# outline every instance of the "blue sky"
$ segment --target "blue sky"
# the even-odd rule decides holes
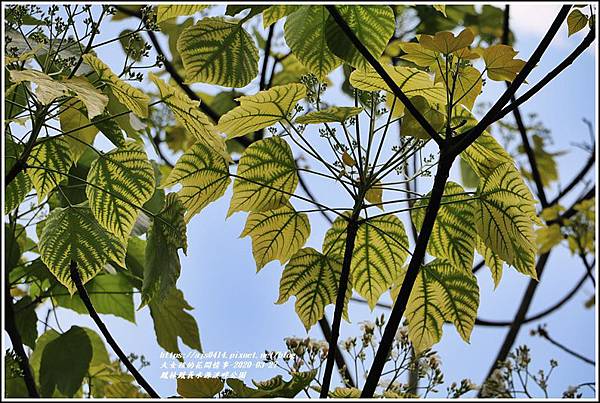
[[[181,257],[182,273],[177,285],[193,307],[205,351],[256,352],[285,349],[283,339],[288,336],[306,336],[306,331],[295,313],[293,299],[282,305],[275,305],[282,268],[278,262],[271,262],[257,274],[251,252],[250,238],[239,239],[247,214],[237,213],[225,220],[231,194],[230,188],[224,197],[209,206],[194,218],[188,227],[188,255]],[[573,147],[573,143],[588,141],[587,127],[581,122],[582,117],[594,121],[596,107],[595,50],[588,50],[573,65],[522,108],[523,112],[535,112],[550,130],[554,143],[550,150],[568,150],[567,154],[558,158],[561,181],[566,184],[588,157],[584,152]],[[506,332],[503,328],[475,327],[469,345],[461,340],[454,328],[446,325],[442,341],[434,347],[440,353],[446,380],[450,382],[469,377],[478,384],[486,373]],[[103,317],[114,336],[125,351],[145,355],[153,364],[144,370],[145,376],[162,396],[175,395],[175,381],[160,380],[161,350],[156,341],[148,309],[138,311],[136,325],[108,315]],[[540,323],[547,323],[551,335],[575,350],[589,357],[595,356],[596,319],[593,310],[584,309],[583,304],[595,291],[589,283],[567,305]],[[547,369],[549,358],[556,358],[559,364],[550,383],[551,394],[557,396],[569,385],[596,380],[594,368],[560,351],[539,338],[529,336],[529,329],[537,327],[538,321],[522,327],[516,345],[527,343],[532,349],[534,370]],[[480,317],[492,320],[511,320],[529,279],[506,267],[500,287],[494,291],[489,271],[485,269],[478,273],[481,294]],[[583,266],[563,246],[553,252],[529,312],[536,313],[559,299],[576,283],[583,272]],[[538,4],[532,5],[513,4],[511,23],[517,39],[515,46],[520,58],[527,59],[556,14],[557,5]],[[527,81],[533,84],[566,56],[582,40],[582,33],[569,38],[564,28]],[[359,333],[359,322],[373,319],[386,310],[377,309],[371,313],[366,305],[351,303],[349,310],[352,324],[344,322],[341,329],[342,339]],[[336,206],[351,206],[349,198],[325,181],[311,178],[308,183],[318,199]],[[321,216],[314,214],[310,216],[312,230],[308,245],[319,249],[328,225]],[[90,318],[59,308],[58,313],[63,330],[74,324],[96,328]],[[100,57],[116,69],[122,65],[121,45],[114,44],[98,50]],[[98,38],[99,42],[138,24],[132,19],[119,22],[111,22]],[[489,81],[478,101],[491,102],[504,90],[504,83]],[[340,105],[352,105],[351,100],[336,90],[330,90],[325,98]],[[264,369],[248,371],[248,379],[265,379],[281,372]],[[330,76],[335,85],[340,83],[341,75],[339,69]],[[308,334],[314,338],[323,338],[316,325]],[[430,181],[420,180],[420,190],[430,188]],[[307,132],[320,147],[318,132]],[[257,92],[257,83],[252,83],[247,89],[249,93]],[[208,91],[209,86],[197,85],[195,89]],[[450,178],[461,179],[456,168]],[[326,313],[331,320],[333,312],[331,305]],[[381,302],[390,302],[386,293]],[[567,207],[573,199],[565,199]],[[445,386],[440,393],[445,397]],[[550,198],[556,193],[549,190]]]

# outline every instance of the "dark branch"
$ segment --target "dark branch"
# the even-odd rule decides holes
[[[557,66],[535,85],[513,102],[500,111],[496,120],[500,119],[508,114],[515,108],[521,105],[527,101],[575,61],[576,58],[580,55],[592,44],[595,39],[595,29],[590,29],[590,31],[578,47]]]
[[[161,398],[152,387],[129,360],[117,343],[97,313],[91,301],[81,280],[75,261],[71,261],[70,268],[70,275],[72,280],[75,284],[79,295],[89,314],[96,324],[110,346],[141,387],[153,398]]]
[[[511,84],[475,127],[471,129],[466,133],[458,137],[452,138],[457,140],[453,147],[453,154],[458,155],[476,140],[487,127],[498,120],[502,117],[501,113],[502,109],[525,81],[528,76],[536,66],[547,49],[566,18],[572,5],[563,5],[554,21],[534,52]]]
[[[595,366],[595,361],[586,357],[579,353],[578,353],[552,338],[548,333],[545,326],[539,326],[533,333],[538,335],[551,343],[565,352],[591,365]]]
[[[30,398],[40,398],[29,363],[29,361],[24,349],[22,340],[16,324],[15,316],[8,278],[5,278],[5,288],[4,292],[5,310],[5,329],[8,334],[11,341],[12,347],[18,358],[18,364],[23,374],[23,378]]]

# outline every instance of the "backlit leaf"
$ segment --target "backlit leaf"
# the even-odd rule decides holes
[[[155,183],[153,169],[141,144],[134,142],[129,142],[125,145],[101,156],[92,163],[87,179],[88,183],[86,190],[91,210],[98,221],[107,231],[122,239],[127,239],[133,227],[141,206],[153,196]]]
[[[336,8],[346,23],[371,54],[377,59],[381,56],[394,32],[396,27],[394,14],[391,7],[376,5],[361,6],[357,5],[336,5]],[[349,64],[359,69],[363,69],[370,65],[330,15],[325,25],[327,45],[334,54]]]
[[[262,12],[263,20],[263,28],[267,28],[282,18],[298,10],[302,6],[296,5],[287,5],[282,4],[278,5],[273,5],[267,8]]]
[[[335,303],[341,270],[341,261],[338,257],[324,255],[312,248],[302,248],[290,260],[283,271],[279,291],[279,297],[276,303],[280,304],[284,303],[292,296],[296,296],[295,310],[307,331],[324,315],[325,306]],[[351,284],[349,284],[345,302],[345,307],[351,294]]]
[[[161,23],[167,20],[181,16],[185,16],[192,15],[206,8],[209,5],[197,4],[176,4],[174,5],[158,5],[156,9],[156,23],[160,24]]]
[[[421,267],[408,302],[405,315],[409,323],[409,338],[417,352],[421,352],[440,341],[442,333],[442,325],[447,321],[453,323],[461,337],[468,342],[475,323],[479,301],[479,289],[476,278],[472,272],[457,270],[451,265],[441,259],[437,259],[432,262]]]
[[[5,187],[5,213],[8,213],[18,207],[32,188],[32,182],[29,176],[26,172],[22,171]],[[10,171],[23,152],[23,146],[14,142],[10,136],[5,136],[4,164],[6,173],[10,172]]]
[[[239,137],[256,131],[275,124],[280,121],[287,119],[297,102],[306,96],[306,86],[296,83],[273,87],[268,90],[259,92],[251,96],[243,96],[238,98],[240,105],[221,117],[216,129],[226,134],[228,139]]]
[[[163,184],[164,188],[179,183],[182,187],[178,194],[180,201],[186,207],[185,221],[189,222],[191,218],[209,204],[222,196],[230,183],[228,164],[226,160],[212,148],[202,143],[196,143],[179,159]]]
[[[368,301],[372,310],[380,297],[404,272],[403,264],[408,255],[409,246],[408,239],[402,222],[394,215],[385,215],[368,220],[359,226],[355,242],[351,266],[351,272],[355,290]],[[326,233],[323,243],[323,252],[330,256],[337,256],[340,262],[344,256],[346,237],[346,223],[344,219],[339,218],[334,221],[331,229]]]
[[[262,212],[278,208],[286,204],[297,187],[298,181],[295,161],[290,147],[285,140],[279,137],[270,137],[253,143],[246,149],[239,162],[233,189],[233,195],[228,213],[230,215],[237,211],[247,211]]]
[[[513,58],[518,52],[514,50],[511,46],[499,44],[484,49],[482,56],[485,62],[488,77],[492,80],[499,81],[513,81],[514,79],[526,63],[525,61]]]
[[[362,107],[331,107],[326,109],[310,112],[307,114],[296,118],[295,122],[302,124],[313,124],[335,122],[341,123],[344,122],[351,117],[358,115],[362,111]]]
[[[247,219],[245,227],[240,237],[250,236],[252,240],[253,255],[257,266],[257,272],[268,263],[273,260],[279,260],[282,265],[289,260],[305,243],[310,233],[310,223],[306,214],[296,212],[291,205],[287,204],[280,208],[264,212],[254,212],[250,213]]]
[[[69,146],[72,154],[73,160],[77,161],[85,151],[90,150],[98,133],[98,128],[92,124],[83,111],[83,105],[80,101],[70,100],[65,103],[61,110],[59,118],[62,132],[68,134],[63,134],[63,137]]]
[[[284,27],[285,40],[292,52],[301,63],[312,73],[319,79],[322,80],[333,70],[340,65],[341,61],[330,49],[326,40],[326,21],[328,20],[329,14],[325,7],[321,5],[305,5],[289,16],[286,20]]]
[[[429,74],[414,68],[395,66],[384,66],[387,72],[402,91],[406,95],[410,98],[419,95],[423,97],[432,105],[445,105],[447,101],[446,98],[446,91],[442,83],[435,83]],[[381,90],[392,93],[390,88],[374,69],[369,69],[363,70],[356,70],[351,73],[350,78],[350,84],[356,88],[365,91],[377,91]],[[396,114],[399,114],[404,108],[401,102],[397,101],[395,107]]]
[[[181,268],[178,250],[182,249],[187,254],[187,243],[186,226],[184,220],[184,213],[185,209],[175,193],[169,193],[166,197],[164,208],[154,219],[152,225],[148,231],[145,253],[145,265],[142,292],[142,303],[145,304],[149,301],[162,301],[175,287],[176,282],[179,277]]]
[[[132,86],[121,79],[102,61],[92,54],[85,54],[83,57],[85,63],[92,67],[101,80],[107,84],[111,88],[112,92],[119,102],[131,110],[133,113],[142,118],[148,117],[148,105],[150,101],[149,96],[137,88]]]
[[[424,48],[421,44],[412,42],[406,42],[400,44],[400,48],[406,53],[399,58],[410,61],[421,67],[429,67],[433,65],[436,65],[436,61],[439,56],[435,51]]]
[[[474,219],[475,201],[472,196],[464,193],[464,189],[455,182],[447,182],[439,211],[432,231],[427,250],[433,256],[442,258],[456,268],[471,272],[476,241],[476,232]],[[427,209],[423,208],[428,205],[430,199],[424,198],[415,203],[414,208],[411,212],[416,229],[420,229]]]
[[[588,17],[579,10],[574,8],[570,13],[567,18],[568,36],[570,36],[583,29],[587,25],[588,21]]]
[[[87,203],[62,208],[55,208],[48,216],[40,237],[39,248],[42,261],[59,281],[73,294],[76,288],[70,276],[70,262],[75,260],[83,285],[93,278],[111,260],[124,267],[125,252],[126,248],[122,241],[102,228],[93,216]]]
[[[245,385],[242,380],[235,378],[231,378],[227,379],[227,384],[234,393],[235,398],[286,398],[290,399],[295,397],[300,392],[308,387],[317,374],[317,369],[303,372],[295,372],[291,373],[292,378],[288,381],[284,381],[282,376],[278,375],[270,379],[263,381],[257,381],[253,380],[252,382],[257,389],[252,388]]]
[[[258,74],[258,51],[252,37],[245,30],[239,20],[222,17],[208,17],[202,19],[195,24],[185,29],[180,35],[177,42],[177,48],[183,62],[187,82],[200,82],[220,85],[228,87],[243,87],[250,83]]]
[[[194,310],[185,300],[183,294],[180,290],[173,288],[164,299],[151,301],[149,305],[150,309],[150,313],[153,319],[156,336],[159,345],[168,352],[177,354],[181,354],[178,343],[178,338],[181,338],[182,342],[197,351],[202,352],[198,327],[195,318],[187,311]],[[184,358],[178,358],[182,363]]]
[[[34,147],[29,157],[28,162],[29,167],[28,172],[38,196],[38,202],[41,202],[66,176],[60,173],[67,173],[73,163],[72,154],[70,150],[69,145],[62,137],[57,137],[53,138],[48,138]],[[36,166],[41,168],[33,168]]]
[[[429,104],[426,98],[420,95],[412,98],[411,101],[415,107],[430,124],[436,132],[440,132],[444,125],[445,120],[445,116],[438,107]],[[425,140],[429,139],[430,137],[428,133],[410,112],[406,112],[401,128],[401,136],[410,136]]]
[[[495,289],[499,284],[503,274],[503,266],[504,262],[499,256],[488,247],[484,244],[480,237],[477,237],[476,244],[477,251],[481,254],[484,259],[484,263],[490,270],[494,284]]]
[[[156,76],[152,74],[150,78],[158,87],[163,102],[170,108],[179,124],[185,128],[187,132],[197,141],[210,147],[224,157],[228,159],[230,158],[226,150],[224,140],[217,132],[211,121],[199,108],[200,102],[192,100],[185,94],[174,87],[167,84]]]
[[[480,198],[476,208],[475,216],[477,232],[482,239],[483,243],[507,263],[523,273],[537,280],[535,265],[536,248],[532,217],[536,215],[535,208],[535,200],[520,174],[511,163],[500,164],[488,177],[482,177],[478,191]]]
[[[468,28],[466,28],[456,36],[451,32],[446,31],[442,32],[438,32],[433,36],[424,34],[419,37],[419,42],[424,48],[441,53],[446,55],[456,51],[470,46],[474,39],[474,33]]]

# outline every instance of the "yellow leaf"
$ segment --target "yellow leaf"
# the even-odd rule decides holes
[[[567,18],[568,32],[568,37],[583,29],[587,25],[588,21],[588,17],[579,10],[577,9],[573,9]]]
[[[424,67],[428,67],[436,64],[436,60],[438,59],[438,53],[434,51],[424,48],[421,44],[412,42],[401,43],[400,46],[401,48],[406,54],[399,58],[404,59],[414,63],[419,66]]]
[[[305,243],[310,233],[310,225],[307,214],[302,213],[298,213],[289,203],[278,209],[262,212],[253,212],[249,214],[245,227],[240,237],[250,236],[252,239],[252,245],[253,255],[256,262],[257,272],[269,262],[275,260],[279,260],[282,265],[289,260]]]
[[[438,133],[441,130],[444,124],[445,118],[444,114],[436,108],[430,105],[424,97],[420,96],[412,97],[411,101],[416,108],[425,118]],[[429,134],[425,130],[409,111],[404,118],[401,128],[401,136],[410,136],[426,140],[430,138]]]
[[[474,34],[469,28],[465,28],[456,38],[453,33],[448,31],[438,32],[434,36],[422,34],[419,39],[420,44],[426,49],[432,50],[447,55],[458,50],[470,46],[474,39]]]
[[[342,155],[342,160],[344,164],[350,167],[352,167],[356,165],[356,163],[354,159],[345,151],[344,151]]]
[[[149,96],[137,88],[132,86],[119,78],[107,65],[94,55],[90,54],[84,54],[83,59],[89,66],[93,68],[96,73],[102,81],[109,85],[115,97],[125,106],[129,108],[133,113],[142,118],[148,117],[148,105],[150,101]]]
[[[181,16],[185,16],[192,15],[201,10],[205,9],[209,5],[198,4],[194,5],[180,4],[174,5],[158,5],[156,11],[156,23],[160,24],[161,23],[167,20]]]
[[[485,62],[488,77],[492,80],[499,81],[513,81],[514,79],[526,63],[525,61],[518,59],[514,59],[514,57],[518,52],[508,45],[493,45],[483,50],[483,58]]]
[[[365,199],[372,204],[377,206],[382,210],[383,210],[382,199],[383,190],[381,187],[381,183],[382,182],[378,181],[365,193]]]
[[[221,117],[216,128],[227,135],[228,139],[240,137],[272,125],[282,120],[286,120],[298,101],[305,97],[306,93],[306,88],[304,85],[295,83],[274,87],[268,90],[259,92],[251,96],[243,96],[238,98],[240,105]]]

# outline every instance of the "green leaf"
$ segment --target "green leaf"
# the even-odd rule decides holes
[[[98,313],[114,315],[135,323],[135,318],[133,296],[133,290],[128,280],[121,274],[106,274],[96,276],[86,284],[86,290],[95,309]],[[62,294],[65,289],[61,287],[57,287],[53,292],[53,298],[58,306],[65,308],[71,309],[81,314],[88,314],[87,309],[78,295],[71,296]]]
[[[144,93],[139,89],[132,86],[119,78],[107,65],[94,55],[90,54],[86,54],[82,56],[85,63],[92,67],[101,80],[107,84],[111,88],[112,92],[119,102],[131,110],[133,113],[142,118],[148,117],[148,105],[150,101],[149,96]]]
[[[335,122],[342,123],[351,117],[358,115],[363,109],[362,107],[329,107],[329,108],[321,110],[310,112],[308,114],[298,117],[295,121],[300,124],[313,124]]]
[[[568,36],[570,36],[583,29],[587,25],[588,21],[588,17],[584,14],[578,9],[573,9],[570,13],[567,18]]]
[[[387,6],[378,6],[338,5],[336,7],[342,17],[357,37],[375,58],[379,58],[382,54],[395,31],[396,26],[394,14],[391,7]],[[370,65],[331,16],[326,23],[326,36],[327,44],[334,54],[349,64],[359,69],[363,69]]]
[[[185,16],[192,15],[208,7],[208,5],[198,4],[177,4],[175,5],[158,5],[156,9],[156,23],[160,24],[161,23],[167,20],[181,16]]]
[[[472,272],[457,270],[451,265],[441,259],[437,259],[432,262],[421,267],[408,302],[405,315],[409,323],[409,337],[416,351],[421,353],[441,340],[442,326],[446,321],[453,323],[461,337],[468,342],[475,323],[479,301],[479,290],[476,278]]]
[[[61,131],[69,134],[62,136],[69,145],[72,155],[73,161],[77,161],[86,151],[90,150],[98,133],[98,128],[94,126],[83,112],[83,104],[79,101],[72,100],[66,103],[62,108],[59,116]]]
[[[200,102],[192,100],[185,94],[176,88],[167,84],[151,73],[150,78],[158,87],[162,100],[170,109],[173,113],[178,123],[198,142],[209,146],[229,161],[230,157],[226,150],[224,139],[220,137],[210,119],[199,108]]]
[[[478,194],[480,198],[475,211],[475,219],[477,231],[483,242],[489,248],[508,264],[514,267],[520,272],[537,280],[535,266],[536,248],[532,217],[536,215],[535,208],[535,200],[520,174],[511,163],[502,163],[489,176],[481,178]]]
[[[460,166],[462,183],[465,187],[472,188],[476,188],[479,182],[479,178],[475,172],[471,167],[465,160],[462,156],[460,159]]]
[[[145,254],[145,267],[143,280],[142,299],[143,304],[153,300],[159,301],[166,297],[175,287],[176,282],[180,274],[180,262],[177,250],[182,249],[185,254],[187,250],[187,243],[186,226],[183,218],[185,209],[175,193],[170,193],[166,196],[165,205],[163,211],[155,217],[148,233]]]
[[[292,296],[296,297],[295,309],[307,331],[323,317],[325,306],[335,303],[341,270],[341,260],[335,256],[326,256],[312,248],[302,248],[290,260],[283,271],[279,291],[279,297],[275,304],[283,304]],[[345,302],[345,309],[352,292],[352,288],[349,284]]]
[[[254,16],[259,14],[263,11],[269,7],[269,5],[259,5],[243,4],[239,5],[229,4],[226,8],[225,14],[229,16],[234,16],[238,14],[247,9],[251,11],[246,15],[245,19],[248,19]]]
[[[470,46],[474,39],[474,33],[468,28],[466,28],[456,36],[451,32],[446,31],[442,32],[437,32],[434,36],[422,34],[419,38],[419,42],[423,48],[444,54],[446,55],[456,51]]]
[[[108,97],[101,92],[91,84],[88,80],[81,76],[76,76],[71,79],[62,81],[61,83],[66,86],[69,90],[75,94],[75,98],[79,99],[85,106],[87,110],[87,115],[90,120],[97,116],[101,115],[104,111],[109,101]]]
[[[359,226],[356,237],[351,266],[351,273],[355,290],[367,300],[372,310],[375,306],[381,295],[389,289],[399,276],[403,276],[405,270],[403,266],[409,252],[409,241],[402,223],[395,215],[385,215],[370,219]],[[344,255],[346,238],[346,221],[340,217],[334,221],[331,229],[326,233],[322,249],[329,256],[336,256],[341,261]]]
[[[223,389],[224,383],[222,379],[210,377],[196,377],[192,378],[177,378],[177,393],[181,396],[187,398],[212,398]]]
[[[275,209],[286,204],[297,187],[298,181],[295,161],[290,147],[285,140],[279,137],[270,137],[253,143],[246,149],[239,162],[236,178],[233,187],[233,195],[228,213],[228,216],[237,211],[247,211],[262,212]]]
[[[290,399],[295,397],[300,392],[308,387],[317,374],[317,369],[303,372],[292,372],[292,378],[288,381],[284,381],[282,376],[278,375],[268,380],[258,382],[253,380],[253,383],[258,389],[251,388],[245,385],[240,379],[232,378],[227,379],[227,385],[233,390],[235,398],[286,398]]]
[[[289,260],[305,243],[310,233],[310,225],[307,214],[297,212],[289,203],[280,208],[264,212],[253,212],[248,215],[245,227],[240,237],[250,236],[252,240],[253,255],[257,266],[257,272],[269,262],[275,260],[279,260],[282,265]]]
[[[72,397],[80,388],[84,378],[88,372],[93,353],[92,345],[88,336],[84,329],[73,325],[68,331],[60,335],[48,343],[45,347],[41,358],[40,371],[40,392],[43,397],[52,397],[55,389],[61,393],[68,397]]]
[[[83,285],[93,278],[111,259],[124,267],[125,247],[122,241],[104,230],[93,217],[87,203],[78,204],[62,208],[55,208],[48,216],[40,237],[39,248],[42,261],[59,281],[73,294],[77,290],[70,276],[70,263],[73,259],[77,264]]]
[[[5,213],[9,213],[18,207],[32,188],[32,182],[27,172],[21,171],[5,189]],[[8,173],[15,164],[17,160],[23,153],[23,146],[14,142],[10,136],[5,136],[5,147],[4,156],[5,172]]]
[[[383,192],[380,181],[377,181],[366,191],[365,196],[365,200],[373,205],[377,206],[382,210],[384,210],[382,202]],[[347,153],[344,155],[348,155]]]
[[[444,17],[447,17],[446,12],[446,5],[442,4],[435,4],[433,5],[432,5],[434,9],[444,15]]]
[[[474,219],[475,201],[472,196],[464,194],[464,190],[459,184],[447,181],[441,203],[427,248],[428,253],[436,257],[444,259],[455,268],[468,272],[472,271],[473,258],[476,241],[476,231]],[[425,198],[418,201],[411,212],[416,229],[421,228],[425,215],[426,207],[429,203],[430,192]]]
[[[333,70],[341,64],[341,60],[332,52],[327,44],[326,37],[326,30],[329,14],[325,7],[320,5],[307,5],[301,7],[287,18],[284,27],[285,40],[292,52],[303,65],[321,81]]]
[[[435,66],[439,57],[437,52],[424,48],[421,44],[412,42],[406,42],[399,45],[406,54],[402,55],[400,58],[414,63],[418,66],[425,67]]]
[[[505,163],[514,163],[513,159],[510,155],[497,141],[491,134],[484,132],[466,150],[461,153],[461,157],[472,169],[481,180],[489,176],[494,170],[498,166]]]
[[[273,87],[268,90],[259,92],[251,96],[243,96],[236,99],[240,102],[240,105],[221,117],[216,129],[226,134],[228,139],[237,138],[264,128],[286,119],[293,110],[297,102],[306,96],[306,86],[296,83]]]
[[[37,304],[33,302],[32,298],[28,296],[25,296],[14,304],[15,320],[16,326],[24,344],[28,346],[32,349],[35,349],[35,342],[38,336],[37,325],[38,319],[35,310]]]
[[[293,13],[302,6],[296,5],[285,5],[273,5],[269,7],[262,11],[263,21],[263,28],[267,28],[282,18],[287,16]]]
[[[183,343],[196,350],[202,352],[198,328],[196,321],[192,315],[186,312],[193,309],[185,300],[182,292],[173,287],[164,299],[151,301],[149,305],[151,315],[154,322],[154,327],[158,344],[167,351],[176,354],[181,354],[178,344],[178,336],[182,339]],[[178,358],[182,363],[184,358]]]
[[[425,97],[419,95],[412,98],[411,101],[415,107],[438,133],[442,130],[445,122],[445,117],[441,110],[437,106],[431,105],[429,103]],[[410,112],[407,112],[403,120],[401,128],[401,136],[410,136],[425,140],[431,139],[430,138],[429,134]]]
[[[155,188],[154,171],[141,144],[136,142],[128,142],[122,147],[115,149],[99,158],[93,162],[87,177],[88,184],[86,190],[92,212],[100,225],[112,234],[123,240],[128,238],[139,212],[139,206],[141,206],[152,197]]]
[[[11,81],[17,84],[26,81],[36,84],[35,93],[36,97],[41,104],[46,105],[51,104],[55,99],[69,95],[68,89],[64,86],[60,85],[58,81],[53,80],[51,77],[40,71],[27,69],[29,70],[9,70]]]
[[[61,137],[45,138],[34,147],[28,159],[28,172],[38,196],[38,203],[51,193],[58,184],[67,177],[62,173],[67,173],[74,161],[68,142]],[[41,167],[43,168],[34,168],[34,166]]]
[[[230,182],[229,173],[229,167],[227,161],[213,149],[201,143],[197,143],[190,148],[185,153],[178,161],[163,184],[164,187],[172,186],[178,183],[183,186],[178,193],[179,198],[187,210],[184,217],[186,224],[196,214],[209,204],[223,196]]]
[[[432,105],[446,105],[446,91],[442,83],[435,83],[430,75],[424,72],[414,68],[397,66],[383,66],[386,71],[402,91],[407,97],[422,96]],[[350,75],[350,84],[356,88],[365,91],[377,91],[381,90],[392,93],[390,88],[376,71],[370,67],[365,70],[355,70]],[[399,115],[404,109],[402,102],[396,102],[395,110]]]
[[[476,243],[476,247],[479,253],[483,256],[485,264],[490,270],[494,284],[494,286],[496,289],[501,280],[503,273],[503,263],[502,259],[482,242],[481,238],[477,237]]]
[[[351,398],[356,399],[360,398],[361,392],[361,390],[353,387],[350,388],[346,387],[336,387],[334,390],[329,392],[329,397],[339,399],[346,399]]]
[[[470,66],[460,67],[456,73],[456,63],[449,64],[449,71],[446,75],[445,67],[436,64],[433,68],[436,76],[435,81],[439,83],[447,83],[448,94],[453,93],[452,104],[461,104],[471,111],[476,99],[481,92],[483,84],[481,73],[475,68]]]
[[[517,75],[526,63],[525,61],[518,59],[514,59],[514,57],[518,52],[514,50],[511,46],[499,44],[500,45],[493,45],[483,50],[482,56],[485,62],[488,77],[492,80],[497,81],[508,81],[512,82]]]
[[[258,74],[258,51],[250,34],[243,28],[240,20],[218,17],[207,17],[199,21],[182,32],[177,42],[177,48],[183,62],[187,82],[200,82],[220,85],[228,87],[243,87],[250,83]]]

